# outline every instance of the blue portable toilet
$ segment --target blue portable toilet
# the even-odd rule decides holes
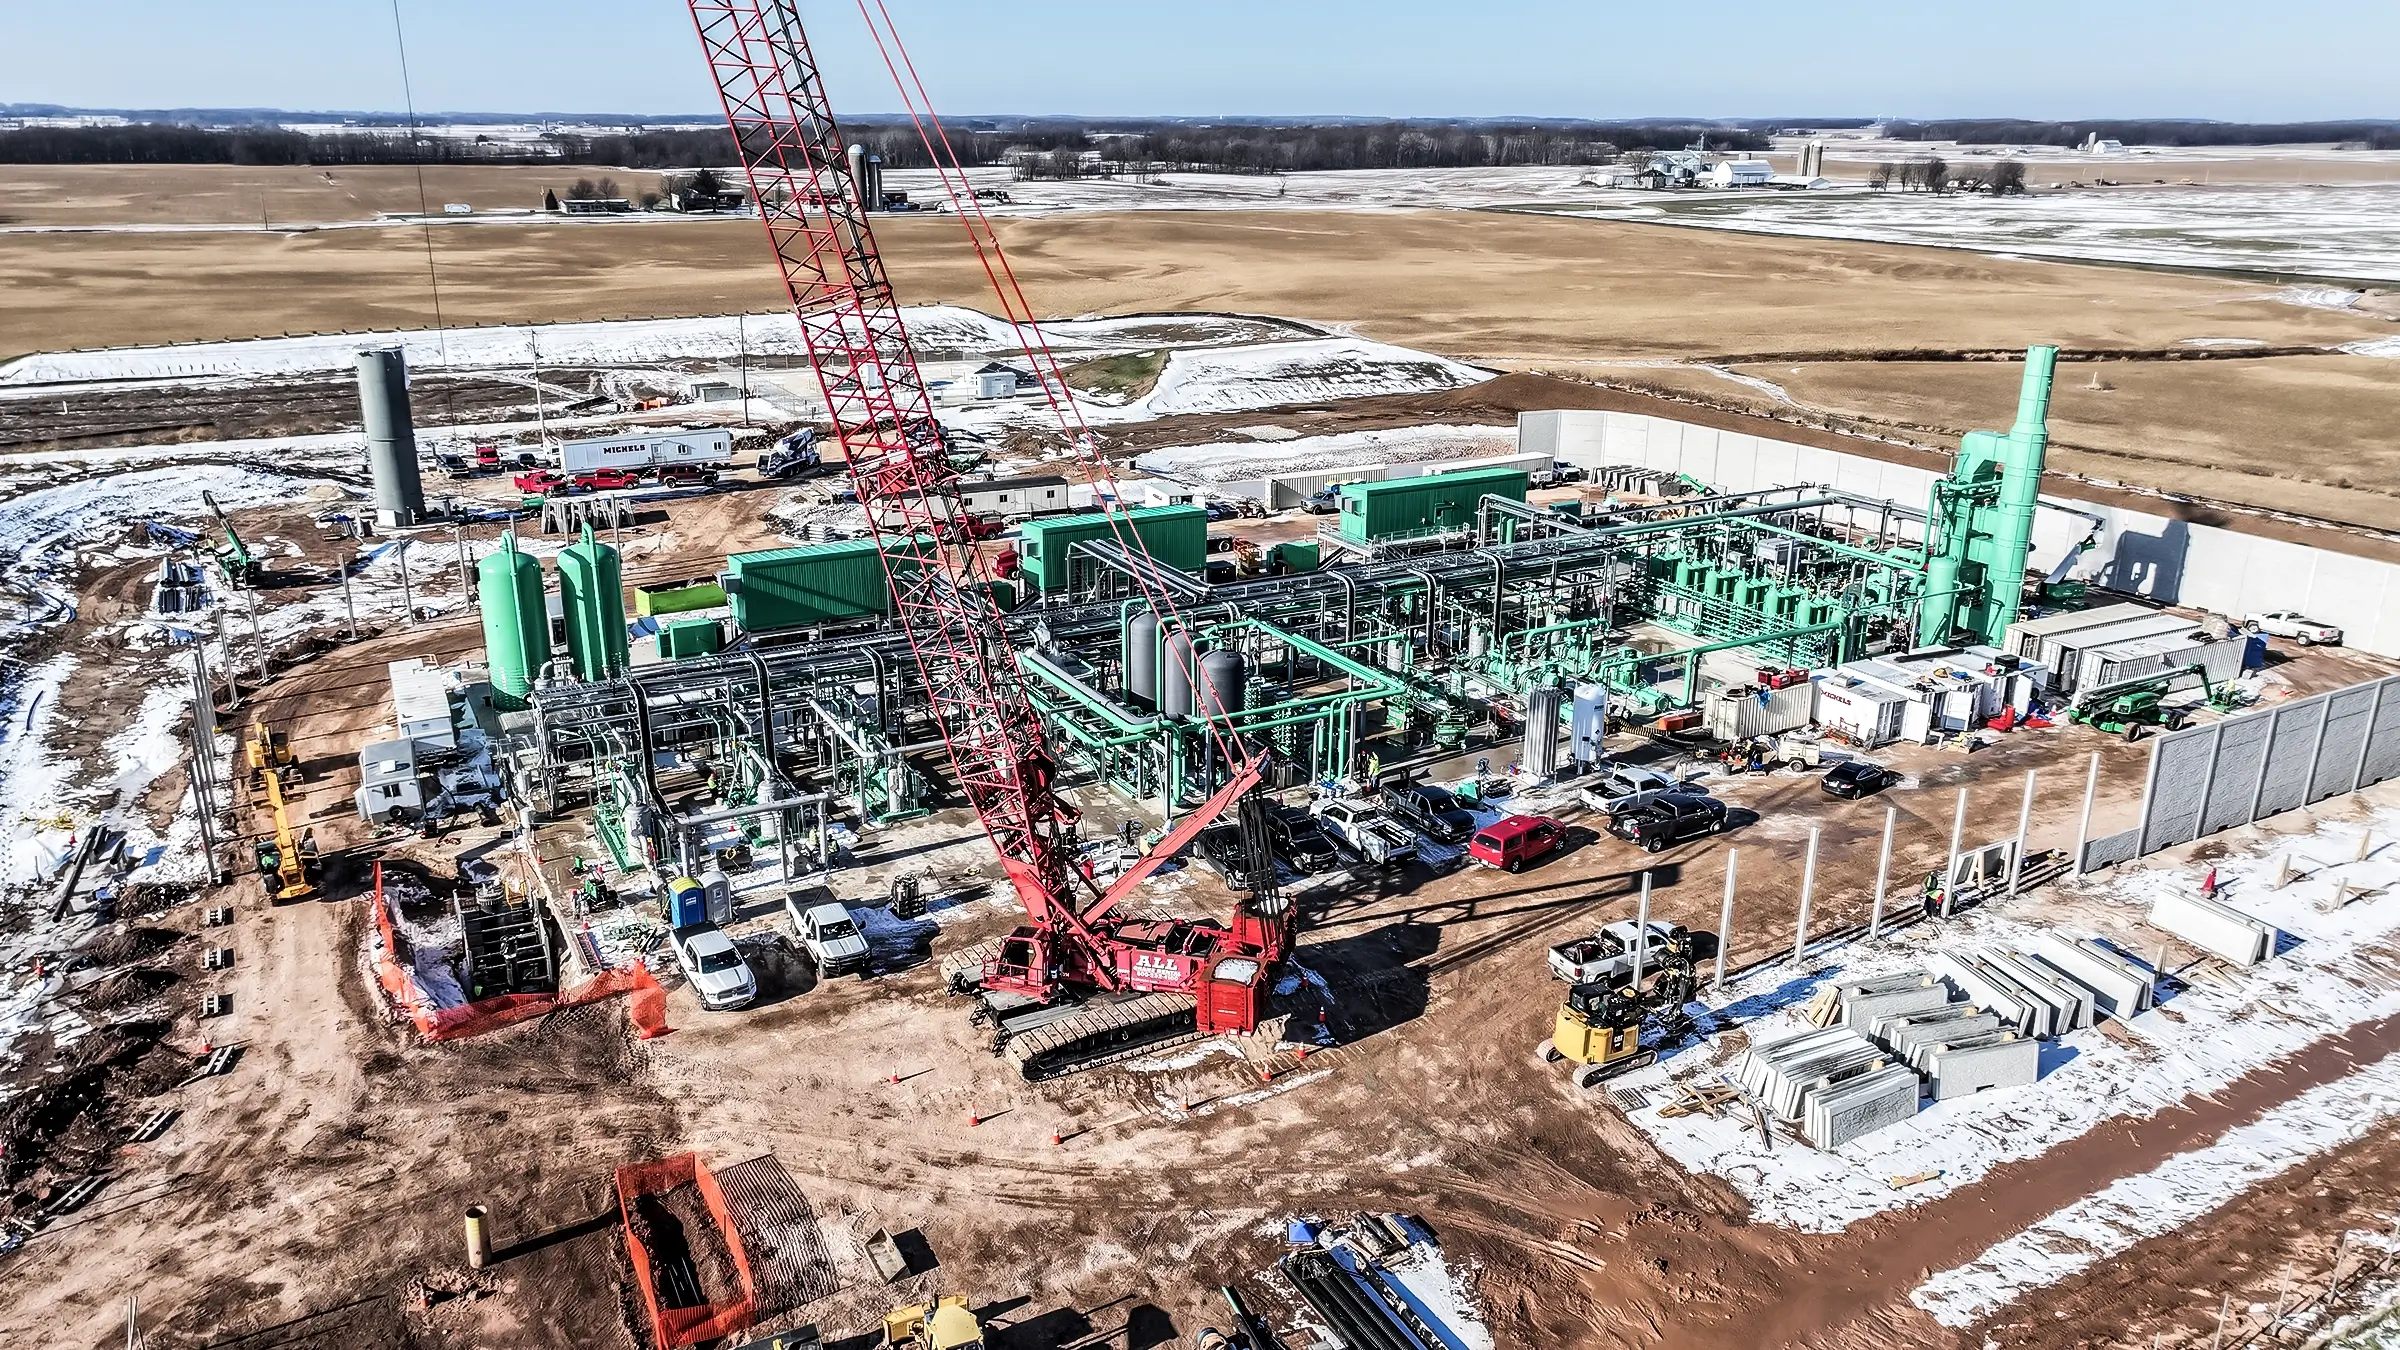
[[[678,929],[710,921],[707,891],[698,881],[687,877],[678,877],[669,881],[667,887],[667,911],[670,925]]]

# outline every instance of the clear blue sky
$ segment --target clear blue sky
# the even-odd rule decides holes
[[[2400,5],[2386,0],[2114,0],[2091,5],[1900,0],[1736,0],[1707,6],[1542,0],[887,0],[943,113],[1659,116],[2197,116],[2258,120],[2400,116]],[[91,106],[399,109],[403,105],[388,0],[110,0],[106,5],[0,0],[0,100]],[[419,110],[706,112],[715,106],[679,0],[401,0]],[[857,113],[897,109],[851,0],[802,0],[838,106]]]

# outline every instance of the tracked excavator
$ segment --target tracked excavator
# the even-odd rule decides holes
[[[1256,1030],[1291,937],[1291,910],[1269,882],[1252,888],[1227,921],[1129,917],[1125,902],[1153,871],[1236,803],[1262,823],[1261,762],[1211,707],[1201,708],[1225,781],[1146,854],[1103,888],[1079,863],[1074,809],[1055,794],[1056,761],[1022,681],[980,549],[945,523],[965,515],[957,465],[938,424],[869,221],[877,207],[852,167],[795,0],[688,0],[688,6],[860,505],[880,539],[894,611],[954,770],[1026,912],[1026,923],[989,948],[950,962],[952,988],[975,997],[977,1018],[992,1029],[994,1047],[1030,1078],[1050,1078],[1186,1035]],[[1066,391],[1066,384],[881,3],[860,8],[974,248],[1071,444],[1084,455],[1103,503],[1124,500]],[[1140,539],[1112,506],[1112,533],[1134,557],[1148,560]],[[1174,617],[1174,597],[1137,576],[1146,600],[1163,621]]]
[[[311,874],[317,850],[311,833],[294,827],[284,794],[285,776],[297,774],[297,762],[286,737],[269,729],[262,718],[254,716],[245,748],[252,785],[262,791],[273,821],[273,835],[258,841],[254,860],[274,903],[288,903],[312,897],[318,893]]]
[[[1643,1030],[1655,1023],[1662,1039],[1672,1040],[1693,1026],[1685,1007],[1697,992],[1694,936],[1679,926],[1672,930],[1663,951],[1654,949],[1655,964],[1639,972],[1628,971],[1598,980],[1573,985],[1555,1017],[1553,1035],[1539,1049],[1547,1062],[1573,1062],[1576,1086],[1585,1088],[1657,1062],[1657,1046],[1643,1047]]]

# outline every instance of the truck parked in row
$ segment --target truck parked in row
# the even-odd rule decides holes
[[[1413,832],[1392,819],[1370,802],[1338,798],[1326,798],[1314,803],[1311,809],[1319,821],[1351,850],[1369,862],[1381,866],[1398,866],[1417,856],[1418,840]]]

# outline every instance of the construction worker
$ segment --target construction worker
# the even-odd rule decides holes
[[[1382,766],[1379,753],[1370,752],[1367,761],[1367,779],[1370,786],[1380,782]]]

